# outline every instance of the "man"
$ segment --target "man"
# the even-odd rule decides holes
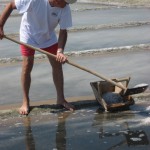
[[[14,9],[18,9],[19,13],[23,14],[20,29],[20,41],[42,49],[56,55],[56,59],[48,57],[50,63],[52,67],[53,78],[57,93],[57,104],[61,105],[69,110],[74,110],[75,108],[65,100],[64,93],[64,89],[62,65],[68,58],[63,54],[65,45],[67,40],[67,28],[71,27],[72,25],[71,11],[69,5],[77,1],[75,0],[14,0],[7,5],[4,10],[0,17],[0,39],[3,39],[4,33],[3,29],[6,21]],[[29,96],[29,92],[31,81],[31,73],[34,62],[34,55],[35,51],[26,47],[21,44],[21,53],[23,57],[22,71],[21,78],[23,94],[23,103],[19,110],[20,114],[25,115],[29,114],[30,101]],[[58,41],[54,31],[58,23],[60,26]]]

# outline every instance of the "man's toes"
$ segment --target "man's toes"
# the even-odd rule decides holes
[[[21,107],[19,111],[20,115],[28,115],[29,114],[29,110],[27,109],[23,109]]]
[[[69,110],[72,111],[76,110],[75,109],[75,107],[67,102],[66,101],[63,103],[63,107],[64,107]]]

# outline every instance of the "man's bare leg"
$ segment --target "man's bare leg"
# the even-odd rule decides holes
[[[56,88],[57,96],[57,104],[59,104],[63,106],[67,109],[72,111],[75,110],[75,107],[67,102],[65,99],[64,94],[64,79],[63,75],[62,64],[58,62],[53,58],[51,58],[48,56],[50,62],[52,66],[53,80]]]
[[[30,100],[29,97],[29,92],[31,81],[31,72],[33,67],[34,61],[34,56],[28,56],[30,57],[23,56],[22,70],[21,77],[22,88],[23,94],[23,103],[19,110],[19,113],[22,115],[26,115],[29,113],[29,109],[30,103],[29,105]]]

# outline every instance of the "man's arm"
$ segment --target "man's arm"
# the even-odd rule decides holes
[[[60,29],[58,43],[58,52],[62,52],[63,53],[65,45],[66,45],[67,37],[67,30],[64,30]]]
[[[4,34],[3,29],[3,28],[5,24],[5,23],[13,10],[14,9],[16,9],[15,3],[14,0],[12,1],[6,5],[5,9],[4,10],[0,16],[0,39],[2,39]]]
[[[57,56],[56,60],[60,62],[65,62],[67,59],[67,57],[63,54],[67,39],[67,31],[65,28],[64,30],[60,29],[58,41],[58,45]]]

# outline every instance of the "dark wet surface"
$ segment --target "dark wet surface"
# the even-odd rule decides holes
[[[111,150],[115,149],[120,150],[132,149],[143,150],[148,150],[149,148],[150,131],[149,128],[149,119],[150,112],[145,110],[141,112],[131,111],[127,111],[116,113],[102,113],[98,108],[98,106],[77,110],[74,112],[64,112],[56,113],[44,112],[37,115],[27,117],[19,118],[5,118],[1,119],[0,124],[1,125],[0,132],[0,150],[11,149],[15,150],[20,149],[35,149],[39,150],[43,149],[58,150],[89,150],[93,149],[96,150],[100,149],[107,150]]]

